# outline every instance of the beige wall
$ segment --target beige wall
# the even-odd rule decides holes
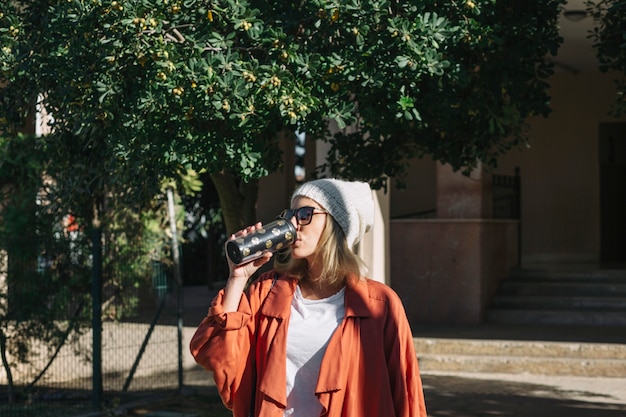
[[[499,160],[498,173],[512,174],[515,166],[520,166],[522,183],[522,263],[537,261],[597,261],[599,256],[599,194],[598,123],[618,121],[607,114],[615,96],[614,83],[611,76],[597,72],[585,72],[576,74],[560,72],[551,79],[552,112],[548,118],[534,118],[530,120],[530,147],[522,150],[513,150]]]
[[[389,190],[390,196],[390,217],[394,218],[413,217],[417,214],[436,209],[436,164],[429,156],[422,159],[416,159],[412,162],[405,179],[406,185],[406,189],[398,189],[396,185],[396,181],[392,180]]]
[[[500,158],[495,173],[513,176],[516,165],[520,167],[522,183],[522,264],[537,261],[596,261],[599,257],[600,234],[599,217],[600,210],[599,197],[598,128],[600,123],[622,121],[607,115],[615,97],[614,75],[597,72],[583,72],[575,74],[568,72],[558,72],[551,80],[552,111],[548,118],[538,117],[530,119],[530,147],[515,149]],[[436,192],[437,170],[436,165],[430,158],[413,161],[407,180],[407,190],[401,190],[391,187],[390,218],[403,218],[436,207]]]
[[[383,190],[372,191],[372,195],[375,203],[375,215],[374,224],[372,228],[364,237],[358,248],[358,254],[368,266],[367,276],[377,281],[389,284],[390,280],[390,268],[389,257],[390,253],[389,234],[389,193],[385,194]]]

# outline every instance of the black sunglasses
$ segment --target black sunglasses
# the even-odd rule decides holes
[[[306,206],[296,209],[286,209],[281,212],[280,217],[287,220],[291,220],[292,217],[296,217],[297,224],[302,226],[310,224],[312,220],[314,214],[328,214],[328,212],[324,210],[314,207]]]

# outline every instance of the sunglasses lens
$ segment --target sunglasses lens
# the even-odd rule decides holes
[[[288,209],[284,209],[280,216],[280,217],[287,220],[291,220],[295,213],[294,210]]]
[[[311,207],[303,207],[297,210],[297,214],[296,216],[299,223],[303,225],[310,224],[314,209]]]
[[[299,225],[308,225],[312,220],[313,215],[315,211],[315,207],[310,207],[302,207],[298,209],[286,209],[281,213],[280,217],[287,220],[291,220],[295,215],[296,220]]]

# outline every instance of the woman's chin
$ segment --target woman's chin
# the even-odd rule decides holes
[[[292,246],[291,253],[291,257],[294,259],[302,259],[307,257],[306,254],[304,254],[296,248],[293,248]]]

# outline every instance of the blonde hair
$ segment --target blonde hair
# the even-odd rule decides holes
[[[358,278],[364,273],[366,269],[365,264],[358,255],[353,252],[349,247],[343,230],[331,215],[327,215],[324,229],[320,237],[316,250],[315,262],[321,262],[321,276],[324,284],[331,285],[337,284],[345,280],[347,276],[352,275]],[[291,251],[289,247],[288,249],[277,256],[274,262],[274,267],[277,272],[289,274],[298,280],[307,279],[309,267],[307,259],[295,259],[291,257]]]

